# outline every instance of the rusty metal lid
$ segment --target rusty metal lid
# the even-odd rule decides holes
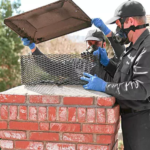
[[[26,37],[30,40],[38,44],[39,43],[58,37],[86,28],[91,26],[91,19],[71,0],[61,0],[47,5],[15,16],[5,19],[4,22],[7,26],[17,33],[18,35],[22,37]]]

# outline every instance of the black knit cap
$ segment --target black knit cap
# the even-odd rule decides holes
[[[92,30],[90,30],[87,34],[85,39],[86,41],[90,40],[99,41],[105,41],[105,37],[102,31]]]
[[[131,17],[138,16],[145,16],[146,14],[146,12],[144,8],[141,3],[140,3],[136,1],[129,0],[129,1],[124,2],[120,5],[118,7],[115,11],[114,17],[107,21],[106,24],[111,24],[115,23],[115,21],[121,18]]]

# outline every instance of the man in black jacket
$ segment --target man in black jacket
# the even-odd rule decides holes
[[[101,59],[100,63],[105,65],[105,69],[114,77],[112,82],[107,82],[95,76],[85,73],[83,74],[86,75],[80,79],[84,80],[89,83],[83,86],[86,89],[100,91],[114,96],[119,104],[121,109],[122,124],[123,136],[125,150],[149,150],[150,148],[150,94],[150,35],[148,29],[146,29],[147,24],[146,23],[146,13],[144,8],[139,2],[133,1],[128,1],[123,3],[116,9],[114,17],[108,21],[109,24],[116,23],[117,25],[117,33],[113,34],[111,31],[108,36],[112,36],[115,41],[122,44],[131,44],[126,49],[122,55],[118,64],[117,65],[111,60],[109,60],[105,54],[104,50],[98,50],[98,54],[101,55]],[[92,20],[92,21],[95,26],[103,30],[108,29],[101,19],[96,18]]]

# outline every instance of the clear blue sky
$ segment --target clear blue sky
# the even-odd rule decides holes
[[[126,0],[73,0],[89,17],[94,18],[100,17],[104,22],[111,18],[113,16],[114,12],[114,11],[118,5],[125,1]],[[40,7],[49,4],[53,2],[57,1],[59,0],[21,0],[22,6],[21,5],[21,10],[23,10],[24,12]],[[150,0],[136,0],[138,1],[143,4],[143,5],[145,8],[148,15],[150,15]],[[73,34],[78,35],[85,35],[89,29],[85,29],[80,31],[79,31]],[[113,30],[115,29],[115,27],[114,25],[110,25],[109,28]],[[15,0],[10,0],[13,1]],[[93,26],[92,28],[94,28]]]

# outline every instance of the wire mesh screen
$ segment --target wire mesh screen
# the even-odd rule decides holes
[[[22,84],[29,85],[45,85],[49,84],[64,85],[83,85],[87,82],[80,80],[81,75],[82,77],[84,72],[90,73],[90,71],[94,66],[98,60],[96,57],[90,54],[81,57],[80,55],[72,54],[49,54],[47,55],[27,55],[21,56],[21,68]]]

